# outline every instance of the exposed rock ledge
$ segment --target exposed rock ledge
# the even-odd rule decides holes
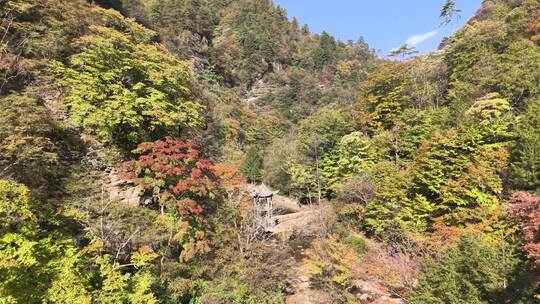
[[[109,174],[109,182],[106,188],[109,195],[109,200],[114,201],[118,201],[127,204],[131,206],[137,206],[140,204],[141,198],[143,194],[143,189],[141,186],[137,186],[132,182],[121,178],[118,174],[117,170],[113,169]]]

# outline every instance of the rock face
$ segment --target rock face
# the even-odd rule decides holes
[[[120,178],[116,170],[113,169],[109,174],[109,183],[107,186],[107,190],[109,194],[109,199],[112,201],[118,201],[127,204],[131,206],[137,206],[140,204],[141,198],[143,194],[143,187],[135,185],[131,182],[127,180]]]
[[[249,91],[245,93],[245,100],[247,103],[251,103],[264,96],[271,94],[277,88],[273,85],[271,85],[266,83],[262,80],[257,80],[253,85]]]
[[[382,304],[404,304],[403,300],[396,298],[391,297],[388,288],[379,282],[366,280],[368,281],[356,282],[360,287],[356,295],[359,303]]]
[[[144,190],[141,186],[137,186],[132,182],[122,177],[118,174],[118,170],[111,166],[112,165],[99,154],[105,150],[102,144],[93,136],[84,134],[80,136],[87,149],[86,155],[84,157],[82,162],[89,168],[103,172],[104,176],[107,175],[108,179],[104,186],[106,192],[110,196],[107,198],[111,201],[118,201],[133,206],[139,206]]]

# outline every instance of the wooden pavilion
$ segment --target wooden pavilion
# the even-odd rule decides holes
[[[259,224],[265,231],[271,231],[271,228],[274,227],[275,223],[273,219],[273,205],[272,200],[274,195],[275,195],[280,191],[272,191],[263,183],[255,188],[251,195],[254,199],[254,207],[253,205],[254,215],[255,219]]]

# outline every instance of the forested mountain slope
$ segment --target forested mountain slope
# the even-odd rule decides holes
[[[484,0],[475,17],[443,43],[437,52],[400,61],[381,59],[363,40],[343,42],[326,33],[315,34],[269,0],[5,0],[0,2],[0,233],[0,303],[298,303],[382,303],[534,303],[539,302],[540,220],[540,0]],[[258,226],[252,210],[251,183],[264,182],[284,195],[319,206],[298,206],[298,215],[284,216],[288,211],[276,204],[277,219],[310,214],[310,225],[273,234]],[[440,16],[449,17],[454,4],[448,0]]]

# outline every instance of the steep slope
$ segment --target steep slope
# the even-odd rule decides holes
[[[268,0],[104,0],[94,1],[13,0],[0,2],[0,218],[0,303],[295,303],[534,303],[538,298],[538,234],[535,203],[540,192],[540,49],[538,37],[540,4],[538,0],[485,0],[474,18],[445,42],[438,52],[401,61],[379,60],[364,41],[342,42],[325,33],[315,35]],[[256,225],[247,184],[264,181],[281,191],[275,202],[282,213],[272,234]],[[298,207],[295,200],[323,202],[318,207]],[[454,1],[447,1],[445,8],[456,10]]]

